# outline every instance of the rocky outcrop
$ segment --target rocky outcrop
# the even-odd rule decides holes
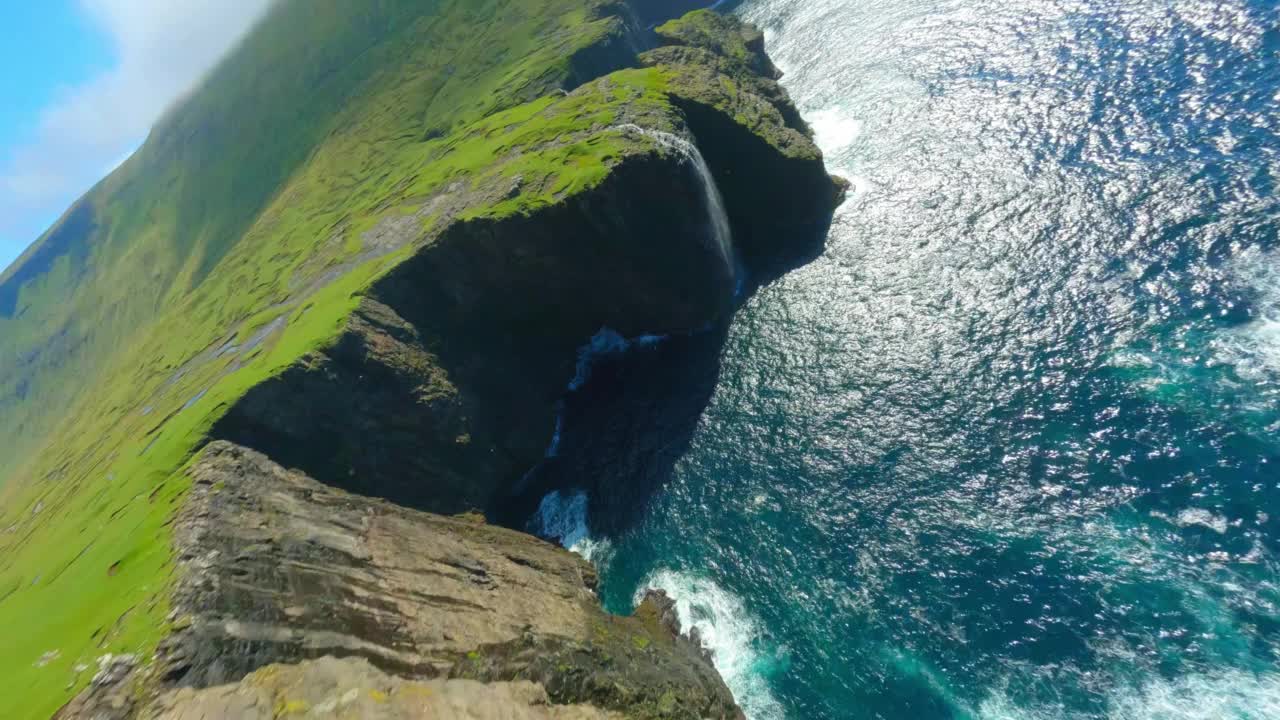
[[[285,469],[257,452],[220,441],[208,447],[190,471],[194,491],[174,526],[179,562],[172,617],[175,629],[146,670],[101,682],[68,717],[93,717],[95,696],[98,712],[140,695],[148,699],[111,717],[196,717],[187,713],[219,707],[255,708],[297,684],[308,707],[319,706],[338,689],[412,698],[412,681],[459,679],[490,683],[487,691],[466,683],[430,685],[459,698],[488,696],[510,704],[547,698],[557,705],[600,708],[576,714],[545,711],[527,717],[606,717],[604,710],[624,711],[629,717],[737,718],[734,701],[697,643],[681,635],[656,601],[647,601],[633,617],[606,615],[593,594],[596,575],[590,564],[563,549],[521,533],[486,524],[477,516],[445,517],[410,510],[379,500],[351,495]],[[358,660],[339,672],[333,663],[306,663],[324,657]],[[172,693],[183,688],[206,689],[237,683],[238,687],[201,693]],[[262,667],[295,665],[263,674]],[[121,687],[146,688],[122,693]]]

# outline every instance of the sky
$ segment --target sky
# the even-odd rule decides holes
[[[226,53],[262,13],[271,0],[0,0],[0,99],[0,269],[5,268],[80,196],[136,150],[160,115]]]

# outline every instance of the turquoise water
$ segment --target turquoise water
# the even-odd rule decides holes
[[[591,496],[591,531],[581,524],[588,503],[568,493],[551,499],[568,540],[601,566],[605,604],[625,613],[644,586],[665,587],[713,648],[717,664],[750,718],[1280,718],[1280,199],[1280,11],[1273,2],[1165,0],[748,0],[734,10],[766,29],[769,47],[833,167],[856,183],[853,197],[837,214],[822,257],[751,296],[722,337],[666,339],[602,361],[582,399],[568,401],[563,452],[570,470],[621,490]],[[631,406],[627,421],[593,425],[589,399]]]

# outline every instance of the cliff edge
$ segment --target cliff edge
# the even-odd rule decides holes
[[[150,660],[114,658],[88,692],[63,711],[61,718],[230,717],[260,707],[269,717],[302,716],[337,702],[347,717],[439,717],[433,704],[415,705],[414,697],[467,706],[468,717],[531,717],[738,718],[733,699],[695,641],[664,620],[661,597],[650,597],[630,618],[606,615],[593,595],[597,575],[589,563],[563,549],[515,531],[489,525],[477,516],[447,517],[410,510],[376,499],[354,496],[277,465],[262,454],[222,441],[208,446],[190,470],[194,488],[176,520],[177,580],[173,591],[172,632]]]

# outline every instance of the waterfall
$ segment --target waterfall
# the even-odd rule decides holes
[[[697,146],[685,139],[671,133],[644,128],[634,124],[617,125],[620,131],[637,133],[656,141],[660,147],[676,152],[695,169],[704,193],[704,200],[711,225],[711,239],[720,254],[726,270],[735,284],[735,296],[740,294],[742,286],[737,255],[734,247],[730,225],[721,194],[706,162]]]
[[[630,124],[614,127],[621,132],[638,134],[655,141],[661,148],[675,152],[694,169],[703,192],[705,208],[710,222],[710,241],[719,254],[730,281],[734,283],[734,299],[741,297],[746,275],[733,243],[731,228],[721,195],[704,157],[694,144],[679,136]],[[543,497],[537,510],[526,524],[527,531],[544,538],[558,538],[562,545],[590,560],[608,556],[613,549],[607,539],[596,540],[590,536],[588,519],[589,497],[583,490],[551,490]],[[666,336],[648,334],[627,338],[607,327],[603,327],[579,350],[575,373],[567,388],[571,394],[580,391],[590,379],[594,363],[601,357],[624,352],[636,347],[650,347],[665,340]],[[554,433],[544,456],[549,460],[559,457],[565,426],[565,407],[562,400],[558,408]],[[526,472],[518,487],[522,493],[535,481],[540,465]]]

